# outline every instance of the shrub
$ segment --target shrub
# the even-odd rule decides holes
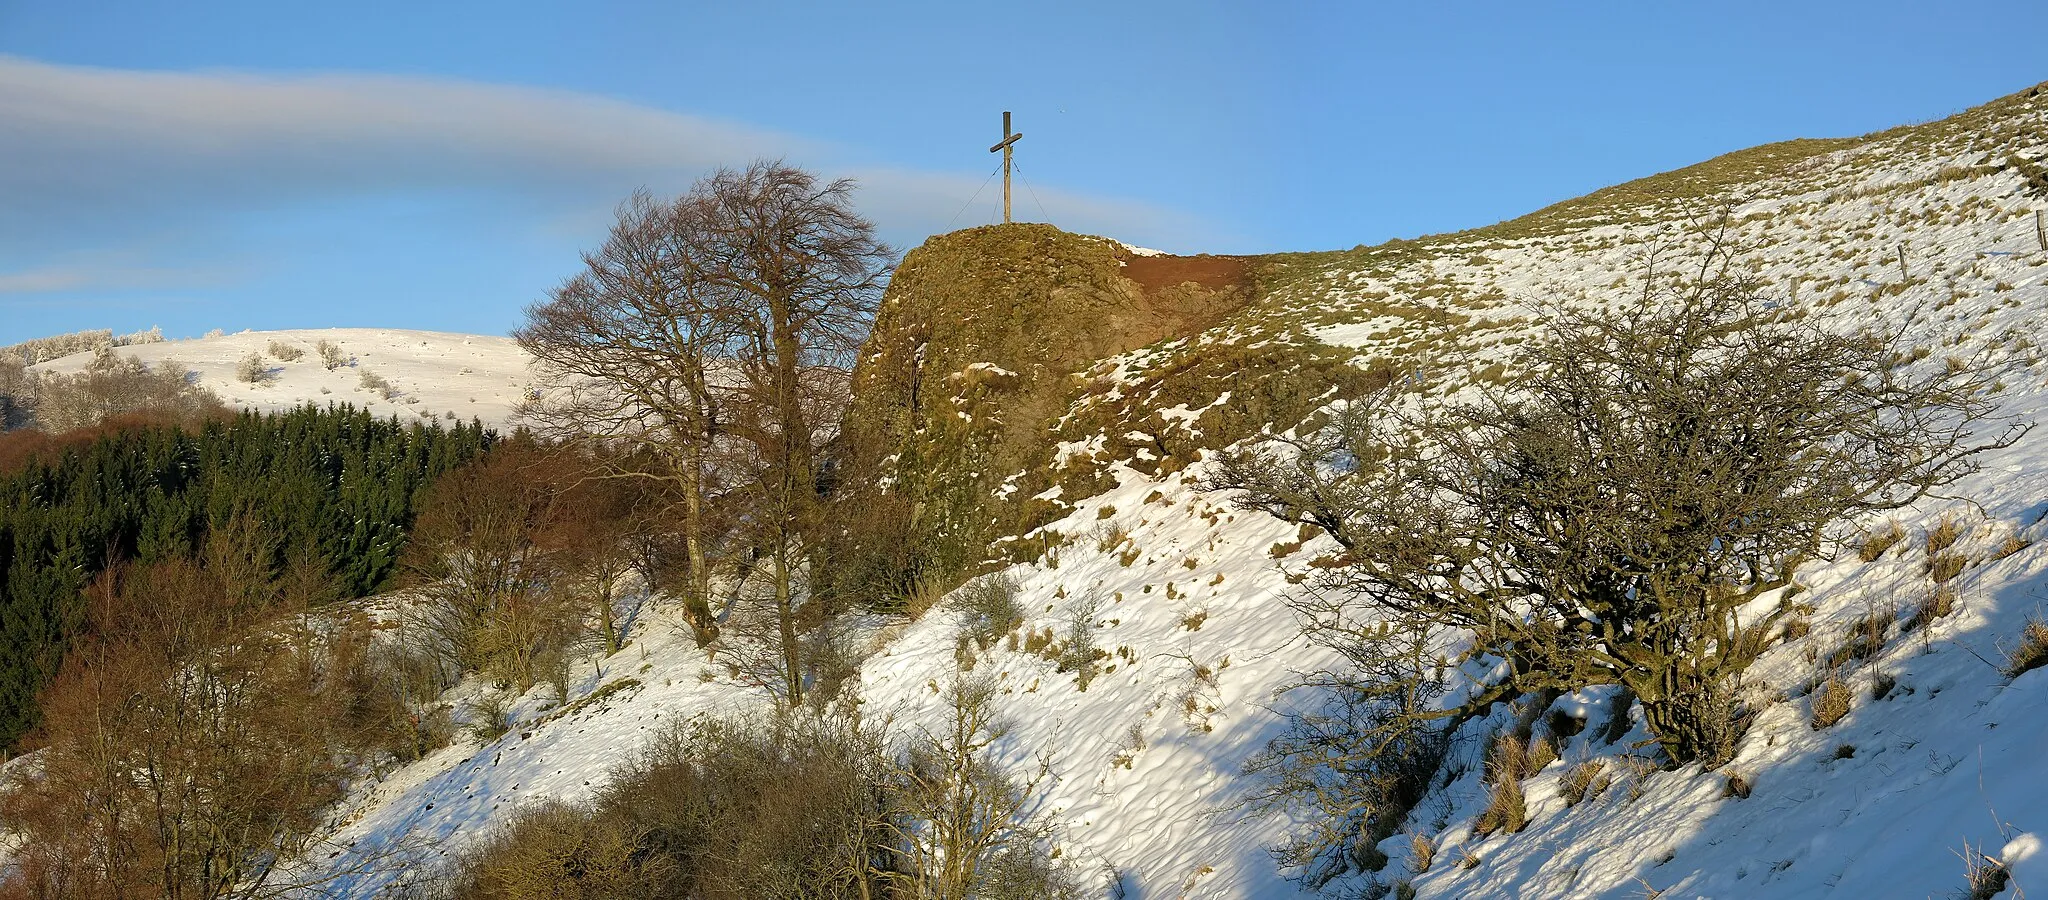
[[[1274,853],[1285,866],[1303,872],[1358,865],[1353,848],[1372,847],[1397,833],[1436,778],[1451,740],[1433,704],[1444,690],[1433,652],[1435,636],[1429,632],[1389,629],[1355,659],[1364,671],[1360,678],[1308,679],[1297,686],[1316,690],[1328,702],[1289,715],[1287,728],[1245,763],[1244,772],[1259,786],[1249,801],[1254,812],[1287,812],[1295,827]]]
[[[502,690],[484,690],[465,704],[468,719],[467,726],[474,738],[482,743],[488,744],[503,736],[511,726],[510,700]]]
[[[1288,522],[1320,524],[1345,552],[1316,576],[1331,619],[1375,624],[1396,616],[1477,632],[1488,649],[1528,661],[1500,691],[1474,696],[1468,704],[1495,702],[1504,693],[1621,683],[1636,689],[1651,733],[1674,762],[1719,764],[1740,734],[1739,680],[1786,609],[1748,621],[1746,605],[1786,586],[1812,535],[1853,517],[1911,502],[1976,470],[1975,453],[2016,441],[2021,426],[1998,415],[1988,369],[1937,372],[1903,365],[1894,335],[1844,333],[1774,313],[1759,298],[1760,285],[1712,276],[1701,281],[1646,289],[1656,299],[1613,312],[1562,315],[1516,366],[1532,375],[1514,390],[1473,402],[1411,397],[1399,389],[1348,395],[1322,430],[1304,430],[1223,455],[1208,487],[1235,491],[1234,503]],[[1914,466],[1872,465],[1904,454]]]
[[[623,766],[592,803],[576,807],[548,806],[519,815],[500,836],[467,855],[457,866],[452,895],[455,900],[538,900],[555,897],[595,900],[623,897],[818,898],[841,900],[885,894],[888,874],[876,861],[886,859],[895,836],[885,806],[890,775],[879,736],[834,719],[794,715],[763,722],[707,721],[659,734],[647,750]]]
[[[10,897],[222,897],[229,886],[262,885],[273,864],[322,847],[316,836],[357,772],[377,754],[377,723],[364,713],[359,663],[369,635],[364,623],[320,623],[277,596],[221,551],[204,566],[180,556],[105,572],[85,594],[91,610],[82,641],[44,692],[37,765],[8,772],[0,799],[0,820],[7,821],[9,861],[0,870],[0,893]]]
[[[1023,624],[1024,612],[1016,599],[1017,583],[1006,573],[995,573],[969,582],[954,595],[954,604],[961,616],[962,634],[972,639],[979,648],[985,650],[1001,636]]]
[[[1836,674],[1831,672],[1825,681],[1814,691],[1810,721],[1811,726],[1815,731],[1831,727],[1845,717],[1851,708],[1853,691],[1847,683]]]
[[[554,802],[516,812],[499,832],[459,862],[457,897],[499,900],[550,900],[655,895],[674,872],[668,861],[638,854],[639,836],[626,829],[625,822]]]
[[[2037,617],[2030,617],[2023,629],[2019,641],[2007,654],[2007,659],[2003,671],[2008,678],[2015,678],[2024,673],[2048,664],[2048,623]]]
[[[236,367],[236,376],[239,381],[258,385],[270,383],[274,378],[269,367],[261,353],[252,352],[239,360]]]
[[[1080,687],[1085,690],[1097,672],[1096,662],[1109,657],[1095,644],[1096,616],[1101,603],[1095,597],[1089,596],[1073,607],[1069,615],[1066,628],[1054,658],[1059,672],[1075,672]]]
[[[47,432],[58,433],[95,426],[116,416],[131,413],[193,425],[226,410],[219,397],[195,384],[188,369],[167,358],[150,367],[135,359],[108,352],[98,355],[83,371],[69,376],[53,374],[30,377],[32,424]]]
[[[330,371],[342,367],[352,365],[355,361],[339,347],[332,343],[323,339],[316,343],[315,349],[321,360],[324,367]]]
[[[305,351],[297,346],[278,341],[273,341],[268,344],[267,351],[269,355],[281,361],[290,362],[298,360],[305,356]]]
[[[398,394],[397,390],[383,377],[367,369],[362,369],[359,374],[359,389],[369,391],[388,401],[395,398]]]

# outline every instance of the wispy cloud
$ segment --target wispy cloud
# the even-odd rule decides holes
[[[274,75],[221,72],[156,72],[68,66],[0,55],[0,238],[16,248],[0,264],[19,269],[0,276],[0,292],[67,290],[93,283],[94,274],[51,263],[62,254],[205,226],[209,217],[392,192],[471,189],[536,202],[553,217],[610,203],[634,185],[676,189],[712,166],[777,155],[862,180],[862,207],[895,234],[944,229],[982,182],[976,176],[860,166],[843,161],[847,151],[813,139],[574,92],[433,78],[362,74]],[[1040,188],[1034,202],[1069,227],[1125,234],[1184,229],[1184,220],[1146,204]],[[173,274],[162,265],[135,270]]]
[[[55,294],[177,288],[203,288],[227,284],[248,275],[248,267],[222,264],[196,264],[188,260],[177,265],[152,264],[151,258],[173,255],[177,250],[159,245],[146,244],[115,250],[65,253],[40,265],[23,268],[8,268],[0,264],[0,305],[25,294]]]

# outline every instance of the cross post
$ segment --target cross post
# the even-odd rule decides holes
[[[1023,135],[1019,132],[1013,133],[1011,129],[1011,111],[1003,111],[1003,140],[990,148],[990,152],[1003,152],[1003,220],[1005,224],[1011,223],[1011,182],[1012,154],[1014,145]]]

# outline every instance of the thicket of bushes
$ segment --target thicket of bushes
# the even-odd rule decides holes
[[[945,691],[952,713],[951,727],[918,733],[900,751],[882,730],[836,713],[797,711],[759,720],[707,720],[666,731],[587,805],[540,805],[517,814],[494,837],[463,857],[434,892],[450,900],[536,900],[633,897],[708,900],[1077,900],[1087,893],[1075,869],[1050,854],[1048,825],[1027,813],[1038,786],[998,775],[986,751],[1000,730],[987,683],[958,679]]]
[[[122,897],[242,898],[308,896],[318,885],[284,863],[314,850],[331,805],[342,797],[349,780],[369,767],[416,758],[443,736],[409,699],[373,626],[362,614],[309,612],[324,585],[318,573],[268,571],[281,536],[245,513],[211,532],[198,556],[110,568],[89,587],[86,631],[45,692],[35,762],[12,769],[0,789],[0,820],[8,823],[10,861],[0,872],[0,899],[114,900]]]
[[[472,671],[517,694],[537,684],[549,684],[565,700],[569,659],[581,651],[616,652],[625,640],[626,625],[638,607],[626,605],[628,576],[636,573],[643,587],[675,588],[687,563],[667,522],[666,494],[640,481],[598,476],[609,467],[570,451],[543,447],[516,435],[485,457],[444,476],[422,495],[417,524],[402,564],[417,588],[404,618],[406,637],[439,670],[442,687]]]
[[[108,329],[89,330],[34,339],[0,348],[0,358],[16,358],[30,365],[82,352],[103,350],[114,347],[164,342],[165,338],[160,328],[155,328],[118,336]]]
[[[276,539],[258,562],[268,575],[295,573],[317,584],[319,597],[359,597],[382,587],[395,572],[420,491],[436,477],[484,451],[495,439],[479,425],[404,425],[346,407],[322,410],[308,407],[291,413],[214,419],[192,431],[168,425],[122,427],[37,454],[14,471],[0,471],[0,746],[13,747],[34,722],[36,694],[50,681],[86,620],[81,592],[97,574],[120,560],[146,564],[200,555],[211,533],[237,517],[247,517]]]

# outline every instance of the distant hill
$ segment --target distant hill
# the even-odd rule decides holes
[[[351,403],[380,416],[468,421],[473,418],[502,429],[508,427],[529,383],[528,356],[510,338],[425,331],[356,328],[253,331],[115,347],[114,352],[153,364],[169,359],[196,373],[199,383],[235,407],[278,412],[304,404]],[[48,360],[33,367],[36,372],[74,373],[84,368],[94,356],[88,351]],[[253,353],[262,357],[263,380],[255,384],[238,377],[244,360]],[[323,341],[338,349],[343,362],[330,370],[316,347]],[[271,351],[273,345],[299,352],[295,359],[281,359]]]

